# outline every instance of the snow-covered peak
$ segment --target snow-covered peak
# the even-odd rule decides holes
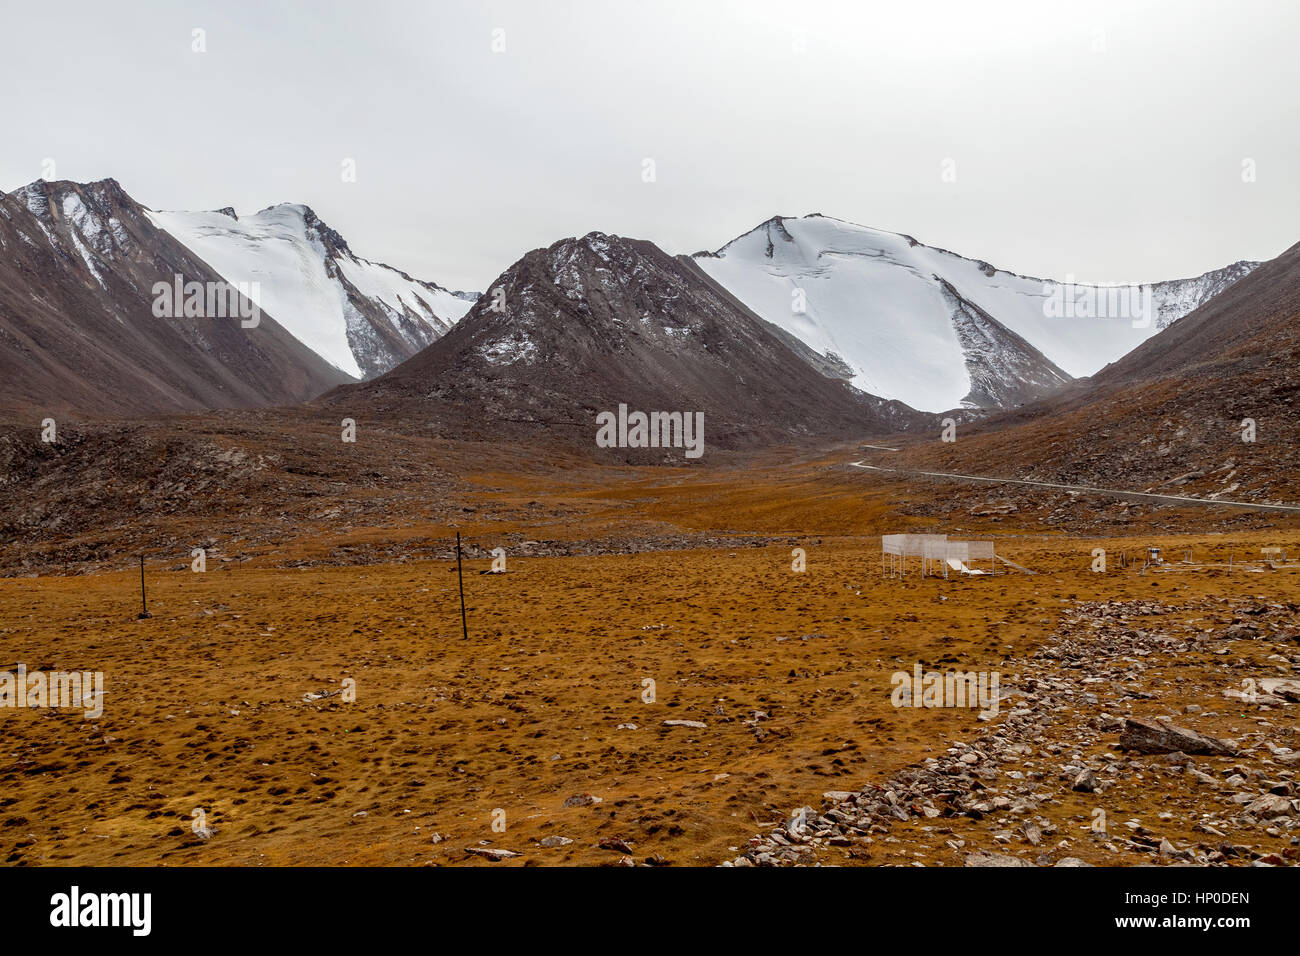
[[[232,283],[256,283],[252,298],[307,346],[344,372],[363,378],[383,373],[441,336],[470,308],[477,294],[451,292],[434,283],[417,280],[402,271],[355,255],[345,240],[304,203],[282,203],[240,217],[232,208],[209,212],[151,212],[154,224],[166,230]]]
[[[762,317],[793,334],[819,354],[847,365],[849,380],[862,390],[928,411],[939,411],[965,404],[985,404],[990,375],[1003,380],[995,391],[1015,395],[1016,368],[1037,368],[1044,388],[1055,377],[1031,356],[1036,352],[1070,376],[1090,376],[1240,276],[1231,267],[1205,276],[1152,286],[1154,316],[1145,322],[1127,311],[1066,318],[1052,307],[1069,291],[1103,288],[1076,284],[1068,291],[1061,283],[1024,276],[918,242],[914,238],[816,214],[800,218],[774,217],[712,253],[696,255],[697,264]],[[984,344],[985,332],[1001,340],[997,347]],[[973,340],[971,321],[985,331]],[[1007,347],[1021,353],[1014,362],[1006,355]]]
[[[900,250],[921,248],[951,259],[974,264],[982,272],[989,275],[1000,272],[1020,278],[1032,278],[1001,270],[982,260],[968,258],[937,247],[927,246],[909,235],[882,230],[817,213],[811,213],[802,217],[774,216],[754,229],[734,239],[709,256],[724,257],[732,253],[747,255],[760,254],[767,258],[790,260],[798,258],[812,263],[824,254],[878,258],[884,254],[904,258]]]

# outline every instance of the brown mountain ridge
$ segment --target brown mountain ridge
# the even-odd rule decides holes
[[[172,284],[178,274],[187,282],[225,284],[219,275],[169,235],[153,226],[141,207],[113,179],[87,184],[39,181],[0,198],[0,415],[17,420],[50,414],[85,416],[151,415],[210,408],[237,408],[301,402],[349,379],[295,339],[270,316],[261,312],[256,327],[243,328],[239,318],[161,318],[154,316],[154,283]]]

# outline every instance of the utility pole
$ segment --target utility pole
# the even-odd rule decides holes
[[[458,578],[462,619],[463,639],[468,639],[463,583],[463,578],[461,556],[461,543],[459,530],[457,531],[456,540],[456,549]]]

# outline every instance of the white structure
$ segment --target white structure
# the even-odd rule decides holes
[[[891,576],[905,576],[907,557],[917,557],[922,559],[922,569],[924,573],[927,543],[946,542],[948,536],[941,534],[891,534],[882,536],[882,576],[885,572],[886,556],[888,556],[888,570]]]
[[[905,577],[908,556],[920,558],[922,576],[941,573],[946,578],[951,571],[967,574],[995,574],[995,554],[993,541],[965,541],[949,540],[946,534],[890,534],[882,536],[882,576],[887,573],[891,576]],[[970,565],[977,560],[988,560],[990,570],[976,569]]]

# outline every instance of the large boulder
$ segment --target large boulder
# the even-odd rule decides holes
[[[1180,751],[1188,754],[1211,755],[1233,755],[1236,751],[1234,746],[1226,741],[1173,725],[1167,722],[1149,721],[1128,717],[1119,741],[1122,748],[1143,753],[1170,753]]]

